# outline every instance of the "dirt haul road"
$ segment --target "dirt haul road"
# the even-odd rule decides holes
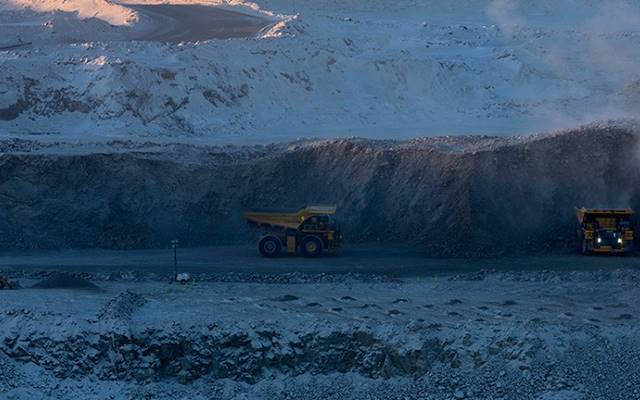
[[[272,22],[255,16],[203,5],[190,5],[160,4],[156,5],[122,4],[138,12],[143,19],[148,19],[149,23],[153,28],[139,34],[134,34],[132,39],[144,41],[154,41],[178,43],[202,41],[212,39],[223,39],[254,36]]]
[[[547,256],[514,256],[495,258],[436,258],[418,247],[379,243],[381,244],[350,244],[338,252],[315,259],[286,255],[273,259],[267,259],[260,256],[255,246],[220,246],[205,248],[183,248],[178,250],[179,271],[200,274],[234,273],[275,275],[293,273],[316,274],[346,274],[383,275],[400,278],[434,276],[445,274],[466,273],[482,271],[538,271],[543,270],[564,271],[592,271],[600,269],[633,268],[640,269],[640,257],[587,257],[571,254]],[[110,273],[116,271],[135,271],[140,273],[167,274],[173,270],[173,253],[171,249],[120,251],[88,249],[80,250],[0,252],[0,271],[49,271],[54,270],[83,273],[92,272]]]

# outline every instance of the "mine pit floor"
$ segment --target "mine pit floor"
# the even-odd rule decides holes
[[[3,256],[1,271],[11,280],[20,282],[21,289],[0,291],[0,399],[80,398],[316,399],[500,399],[624,399],[640,384],[640,372],[637,368],[640,308],[640,273],[634,258],[586,258],[569,256],[519,257],[468,262],[456,259],[450,272],[438,269],[448,261],[420,258],[417,251],[386,250],[388,257],[374,257],[367,246],[357,247],[343,254],[316,260],[289,257],[266,261],[249,253],[223,267],[223,259],[207,265],[195,262],[212,254],[242,254],[251,248],[241,246],[184,251],[184,269],[190,270],[192,280],[185,284],[169,283],[172,266],[159,262],[167,251],[126,252],[82,251]],[[54,288],[55,284],[66,285],[65,274],[79,286],[85,279],[98,288]],[[32,288],[44,280],[46,289]]]

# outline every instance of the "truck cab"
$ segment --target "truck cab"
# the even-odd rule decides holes
[[[576,214],[580,225],[578,232],[578,239],[579,249],[582,254],[604,253],[611,254],[625,254],[634,252],[634,242],[635,238],[634,233],[633,219],[634,211],[630,209],[607,209],[585,208],[584,207],[577,210]]]

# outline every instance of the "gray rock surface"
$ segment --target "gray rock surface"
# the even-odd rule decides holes
[[[425,281],[302,283],[212,282],[185,287],[160,281],[101,281],[104,291],[60,290],[22,290],[3,292],[4,307],[0,312],[0,399],[196,398],[201,399],[529,399],[635,399],[640,382],[638,328],[634,320],[618,319],[620,313],[638,316],[638,273],[633,271],[565,273],[559,272],[485,273],[482,280],[457,277]],[[402,311],[394,316],[386,312],[392,309]]]
[[[336,203],[345,237],[352,242],[378,240],[418,243],[433,254],[476,254],[571,249],[575,244],[575,206],[640,207],[640,169],[636,127],[624,125],[590,126],[571,131],[521,139],[437,138],[406,142],[354,140],[337,140],[239,148],[129,143],[119,142],[97,147],[12,141],[1,144],[7,150],[0,155],[0,226],[0,248],[63,248],[67,247],[128,248],[161,247],[177,236],[184,246],[250,242],[255,234],[243,220],[242,210],[258,207],[294,207],[307,203]]]

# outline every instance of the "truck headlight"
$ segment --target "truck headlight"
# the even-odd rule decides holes
[[[602,240],[599,236],[597,239],[597,243],[599,244],[603,241]]]
[[[621,244],[623,243],[623,239],[622,238],[618,238],[617,241],[620,245]]]

